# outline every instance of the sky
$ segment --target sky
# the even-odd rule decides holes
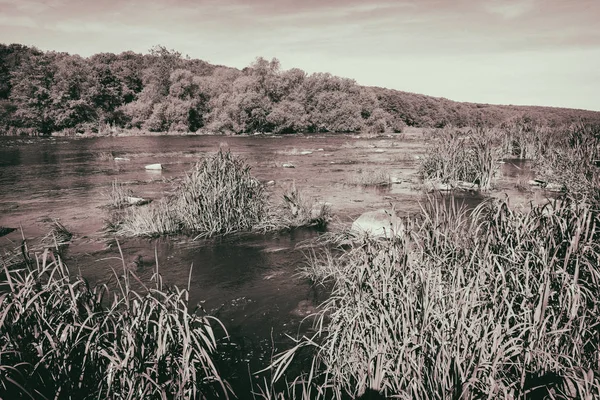
[[[499,104],[537,105],[600,110],[600,0],[251,0],[0,0],[0,43],[17,43],[87,56],[101,52],[118,53],[129,50],[146,53],[157,44],[212,63],[240,68],[247,66],[258,56],[279,59],[283,69],[301,68],[308,72],[325,72],[354,79],[360,84],[385,87],[462,101]]]

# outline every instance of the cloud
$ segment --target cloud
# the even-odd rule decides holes
[[[507,19],[513,19],[525,16],[534,9],[535,0],[490,0],[484,3],[484,9],[493,14],[499,15]]]
[[[0,26],[14,27],[29,28],[36,28],[38,25],[32,18],[23,16],[10,17],[5,15],[0,15]]]

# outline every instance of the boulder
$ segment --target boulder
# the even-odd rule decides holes
[[[129,158],[119,157],[115,157],[114,160],[117,161],[127,161],[131,160]]]
[[[306,150],[308,151],[301,151],[300,154],[303,155],[308,155],[313,153],[314,152],[310,151]]]
[[[295,166],[293,164],[289,163],[284,163],[283,166],[283,168],[295,168]]]
[[[404,225],[400,219],[389,211],[382,209],[366,212],[352,223],[352,230],[361,233],[365,233],[376,237],[381,236],[388,237],[397,236],[403,233],[404,229]]]
[[[162,165],[159,163],[155,163],[157,164],[150,164],[145,166],[145,169],[148,170],[162,170]]]

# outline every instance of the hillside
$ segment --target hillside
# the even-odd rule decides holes
[[[495,125],[517,119],[554,126],[584,119],[591,122],[600,122],[600,112],[559,108],[524,106],[506,106],[456,102],[446,99],[382,88],[359,86],[355,81],[325,73],[308,74],[299,69],[282,70],[278,61],[259,58],[243,70],[210,64],[205,61],[183,57],[180,53],[158,46],[146,54],[126,52],[120,54],[102,53],[86,58],[65,53],[39,51],[35,48],[14,44],[0,46],[0,134],[49,134],[56,132],[71,134],[87,132],[106,133],[122,128],[156,132],[215,132],[239,134],[258,132],[292,133],[299,132],[367,132],[371,133],[400,132],[406,126],[426,127]]]

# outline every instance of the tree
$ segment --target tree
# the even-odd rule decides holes
[[[30,128],[42,134],[50,134],[55,128],[51,113],[52,105],[51,89],[53,84],[56,68],[54,62],[55,55],[51,53],[45,54],[33,52],[26,57],[26,61],[21,64],[20,68],[13,72],[11,79],[11,92],[9,97],[15,108],[14,116],[15,122],[18,126]]]

